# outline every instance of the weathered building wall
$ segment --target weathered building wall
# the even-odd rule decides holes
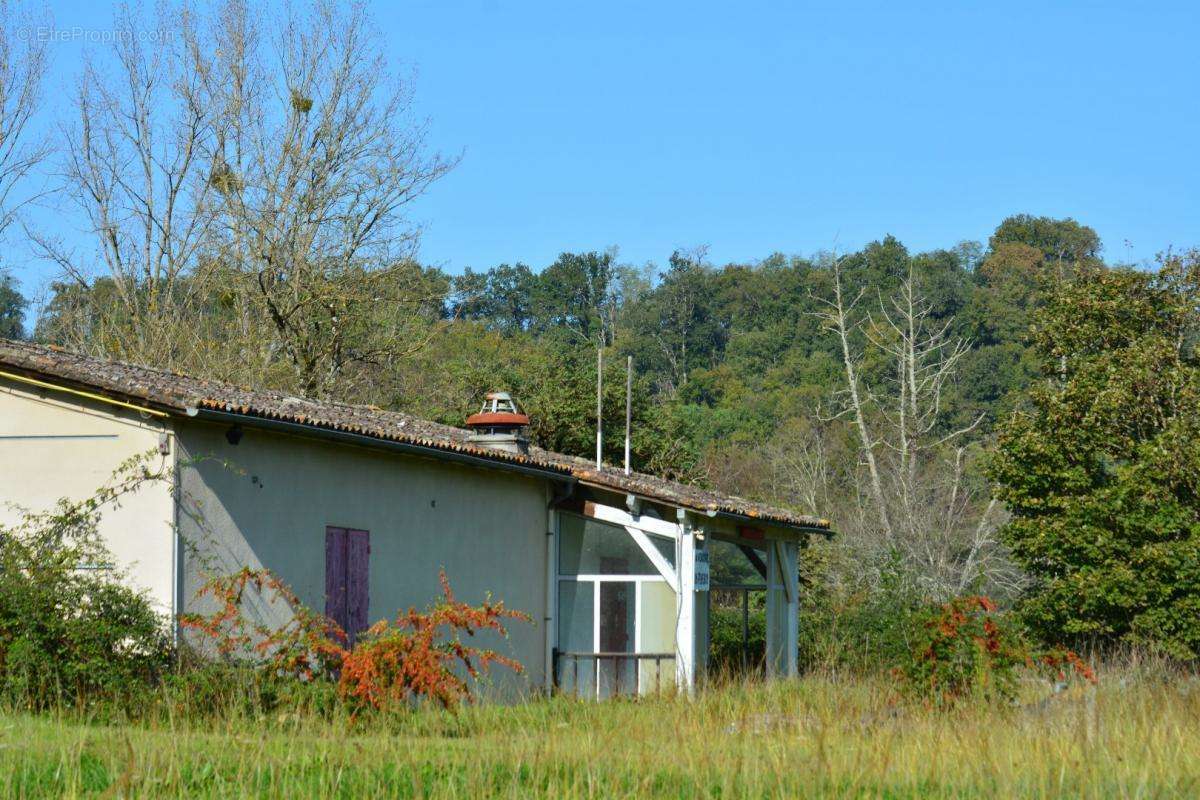
[[[132,411],[0,378],[0,524],[12,525],[22,517],[17,506],[34,511],[50,511],[61,497],[78,501],[92,496],[109,481],[120,464],[136,455],[158,451],[160,435],[169,431],[167,422]],[[171,614],[174,594],[174,547],[170,460],[154,455],[150,465],[166,464],[166,479],[143,484],[134,494],[123,497],[119,505],[103,508],[99,531],[120,569],[126,570],[133,587],[146,592],[160,612]]]
[[[483,601],[489,592],[509,607],[530,613],[535,623],[512,622],[508,642],[487,635],[472,643],[490,646],[521,661],[527,672],[515,682],[503,667],[492,674],[509,686],[540,686],[543,677],[547,484],[543,480],[249,428],[236,446],[225,440],[226,426],[184,420],[179,424],[183,551],[182,600],[186,610],[206,575],[231,573],[245,565],[270,567],[312,608],[324,611],[326,525],[370,531],[369,620],[376,621],[413,605],[421,608],[439,596],[438,572],[443,566],[458,598],[471,603]],[[277,610],[259,608],[259,613],[278,622]]]

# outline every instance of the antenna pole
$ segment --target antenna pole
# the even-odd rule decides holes
[[[597,384],[596,407],[596,465],[597,469],[602,469],[602,376],[603,360],[602,345],[597,349]]]
[[[625,442],[625,449],[624,453],[625,457],[625,475],[631,475],[631,412],[632,390],[632,355],[627,357],[626,411]]]

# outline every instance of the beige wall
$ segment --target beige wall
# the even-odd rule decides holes
[[[535,623],[513,622],[508,642],[484,636],[480,641],[520,660],[527,670],[517,686],[540,686],[543,676],[547,483],[541,480],[489,469],[460,466],[441,461],[246,428],[240,444],[230,445],[224,436],[227,426],[188,420],[179,423],[184,568],[182,596],[187,609],[206,574],[229,574],[245,564],[270,567],[311,607],[323,611],[325,571],[324,539],[326,525],[370,530],[370,618],[373,622],[410,606],[423,607],[439,595],[438,569],[444,567],[458,598],[475,604],[490,592],[509,607],[530,613]],[[510,687],[514,684],[503,667],[493,673]],[[259,608],[261,615],[279,621],[270,609]]]
[[[666,582],[649,581],[640,584],[641,598],[641,613],[637,651],[644,653],[671,653],[675,651],[675,629],[678,612],[677,594]],[[640,683],[643,694],[674,687],[676,669],[674,660],[668,660],[663,662],[643,661],[640,665]]]
[[[19,507],[35,511],[51,509],[61,497],[84,500],[108,482],[122,461],[139,454],[158,450],[160,434],[168,430],[164,421],[124,409],[0,378],[0,523],[13,524],[21,518]],[[170,483],[165,481],[146,484],[133,495],[124,497],[119,507],[104,509],[99,530],[120,568],[127,570],[133,586],[146,592],[159,610],[170,614],[174,595],[174,508]]]

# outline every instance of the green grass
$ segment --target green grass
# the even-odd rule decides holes
[[[1027,703],[1013,708],[939,712],[895,701],[886,682],[819,678],[769,685],[730,686],[701,693],[695,700],[667,697],[638,702],[585,703],[558,699],[508,707],[473,707],[456,714],[429,711],[353,725],[306,715],[240,716],[202,723],[159,718],[128,726],[88,723],[74,715],[0,717],[0,793],[5,797],[371,797],[813,797],[1191,797],[1200,794],[1200,687],[1188,679],[1108,678],[1095,690],[1074,689],[1052,697],[1031,686]]]

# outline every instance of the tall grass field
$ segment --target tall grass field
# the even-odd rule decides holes
[[[386,718],[356,721],[301,712],[276,715],[224,714],[201,722],[164,711],[131,725],[89,720],[75,712],[36,716],[8,713],[0,718],[0,793],[5,797],[424,797],[435,798],[525,797],[722,797],[1194,797],[1200,795],[1200,683],[1188,677],[1130,673],[1104,675],[1098,688],[1079,686],[1056,693],[1032,683],[1018,703],[998,708],[966,706],[944,711],[897,699],[887,679],[806,678],[793,682],[732,684],[699,691],[695,698],[670,697],[597,703],[557,698],[513,706],[477,705],[452,713],[428,709]]]

